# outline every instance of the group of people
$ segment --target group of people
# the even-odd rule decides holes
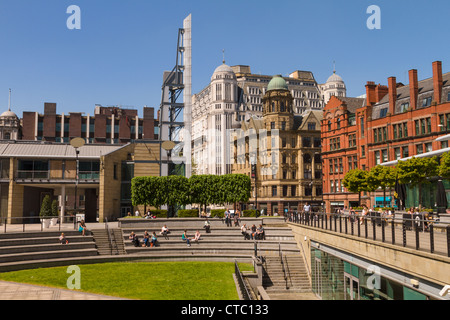
[[[258,228],[254,224],[248,229],[245,223],[241,228],[241,232],[244,237],[244,240],[264,240],[265,238],[265,231],[262,225],[260,224]]]
[[[240,210],[236,210],[236,212],[232,211],[229,211],[227,208],[224,213],[224,219],[227,226],[228,227],[232,227],[232,226],[234,222],[234,226],[239,226],[240,220],[241,215]]]
[[[129,238],[132,242],[135,247],[156,247],[158,243],[158,239],[156,234],[157,233],[153,231],[151,236],[147,230],[145,230],[143,236],[142,244],[138,236],[134,233],[134,231],[131,232]],[[164,225],[159,233],[161,235],[166,239],[168,239],[168,235],[170,231],[167,227],[167,225]]]

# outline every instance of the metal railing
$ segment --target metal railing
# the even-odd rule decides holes
[[[113,255],[113,250],[115,247],[115,255],[119,255],[119,253],[117,245],[117,243],[114,247],[113,242],[113,237],[111,233],[111,231],[108,226],[108,220],[109,219],[105,218],[105,227],[107,234],[110,245],[111,255]],[[114,237],[114,241],[115,243],[115,239]]]
[[[65,216],[62,222],[60,217],[48,216],[50,217],[41,217],[38,216],[34,217],[0,217],[0,232],[6,233],[9,232],[17,232],[38,231],[42,232],[46,230],[56,230],[53,227],[57,226],[57,230],[61,232],[62,225],[66,224],[69,226],[74,226],[74,230],[76,230],[76,217],[72,216]],[[52,220],[56,222],[56,224],[51,225],[47,228],[44,224],[44,220]]]
[[[437,218],[430,214],[421,213],[412,215],[403,213],[386,216],[381,215],[377,212],[373,212],[372,215],[363,216],[359,214],[354,215],[329,213],[294,213],[287,214],[285,219],[290,222],[339,233],[391,244],[400,246],[413,248],[417,250],[424,250],[436,254],[450,256],[450,223],[442,222]]]
[[[239,287],[241,293],[243,298],[243,300],[253,300],[253,298],[245,282],[242,274],[239,268],[237,260],[235,260],[235,273]]]
[[[281,241],[279,244],[279,253],[280,261],[283,273],[284,280],[285,282],[285,286],[287,290],[288,288],[288,278],[286,272],[285,265],[283,259],[284,258],[281,246]]]

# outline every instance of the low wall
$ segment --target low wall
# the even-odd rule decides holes
[[[450,258],[399,246],[380,242],[345,234],[336,233],[332,231],[314,228],[314,227],[289,223],[298,244],[301,249],[305,254],[305,260],[310,271],[311,269],[311,241],[333,248],[352,256],[367,260],[394,270],[400,274],[404,274],[405,278],[405,282],[409,282],[410,277],[417,277],[443,287],[450,284]]]
[[[158,218],[154,219],[134,218],[123,218],[119,220],[119,228],[138,228],[161,229],[165,224],[169,228],[184,228],[188,229],[203,228],[206,219],[202,218]],[[248,227],[254,224],[257,226],[264,223],[262,218],[252,218],[241,218],[240,224],[241,226],[245,223]],[[220,218],[208,218],[212,228],[217,227],[226,227],[225,220]]]

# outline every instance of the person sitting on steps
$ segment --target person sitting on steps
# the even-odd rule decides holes
[[[191,239],[187,236],[186,232],[187,232],[185,229],[182,235],[182,240],[186,242],[188,247],[192,246],[190,245],[190,241]]]

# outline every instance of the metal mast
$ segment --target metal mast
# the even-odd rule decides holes
[[[159,118],[160,167],[160,176],[171,175],[172,167],[171,163],[184,163],[184,175],[189,178],[191,174],[191,91],[192,86],[191,81],[191,14],[184,20],[183,27],[179,29],[178,36],[175,67],[169,72],[164,72],[162,89],[162,93]],[[175,145],[174,149],[168,150],[163,148],[163,142],[172,141]]]

